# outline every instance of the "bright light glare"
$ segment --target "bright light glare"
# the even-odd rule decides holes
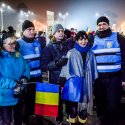
[[[62,16],[62,13],[59,13],[59,16]]]
[[[2,7],[5,7],[7,5],[3,3],[2,2]]]
[[[21,10],[20,13],[21,15],[25,13]]]
[[[68,16],[70,14],[68,12],[64,15]]]
[[[16,34],[16,38],[17,36],[19,38],[21,35],[18,31]]]
[[[95,15],[97,17],[99,17],[99,13],[97,11]]]
[[[9,9],[11,9],[11,7],[9,6],[6,7]]]

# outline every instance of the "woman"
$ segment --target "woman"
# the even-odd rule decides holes
[[[93,52],[90,50],[88,41],[88,37],[85,31],[79,31],[76,35],[76,42],[73,49],[70,50],[67,54],[68,60],[67,65],[64,66],[61,71],[60,77],[63,78],[65,77],[67,81],[65,84],[65,85],[62,92],[62,97],[65,101],[66,100],[67,113],[69,116],[69,122],[72,123],[76,123],[78,118],[80,123],[85,123],[87,119],[87,112],[90,114],[92,114],[93,99],[92,96],[92,84],[94,80],[98,77],[95,58]],[[78,99],[77,92],[80,92],[80,99]],[[77,85],[79,80],[81,80],[79,86]],[[73,92],[73,93],[71,92],[72,90]],[[75,98],[72,97],[74,96]],[[78,90],[80,91],[77,91]]]
[[[29,79],[30,75],[30,71],[28,66],[23,58],[17,49],[17,46],[16,39],[13,32],[11,32],[8,28],[7,31],[4,31],[1,36],[0,45],[0,114],[2,125],[11,125],[12,111],[13,108],[14,116],[14,125],[22,125],[21,120],[20,114],[20,110],[18,106],[19,99],[15,97],[14,96],[14,91],[15,89],[17,93],[21,89],[21,85],[18,83],[25,82]]]

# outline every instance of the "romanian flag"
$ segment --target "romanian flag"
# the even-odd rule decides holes
[[[36,83],[36,92],[35,107],[35,114],[44,116],[48,116],[57,117],[58,115],[58,111],[59,95],[59,85],[52,84],[48,83],[38,83],[40,82]]]

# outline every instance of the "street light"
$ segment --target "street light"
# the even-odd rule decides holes
[[[1,32],[3,29],[3,10],[1,6],[0,10],[1,16]]]
[[[4,26],[3,21],[3,12],[4,12],[6,8],[10,10],[11,10],[11,7],[10,6],[5,4],[6,3],[2,3],[0,6],[0,10],[1,20],[1,31],[2,31]]]
[[[64,14],[63,15],[60,11],[58,15],[59,17],[57,22],[62,24],[65,25],[66,17],[70,15],[69,14],[68,12]]]
[[[35,14],[31,11],[25,12],[22,10],[20,10],[20,14],[21,16],[25,16],[28,21],[30,14],[31,16]]]
[[[100,17],[98,16],[100,15],[97,11],[95,15],[96,17]]]

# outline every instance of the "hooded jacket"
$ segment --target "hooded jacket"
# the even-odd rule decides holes
[[[27,64],[23,58],[20,54],[17,56],[16,57],[16,53],[11,54],[7,52],[3,51],[1,51],[0,62],[0,106],[9,106],[16,105],[18,101],[18,98],[14,98],[14,88],[16,85],[16,81],[19,81],[22,76],[24,76],[28,78],[29,80],[30,76],[30,70]]]

